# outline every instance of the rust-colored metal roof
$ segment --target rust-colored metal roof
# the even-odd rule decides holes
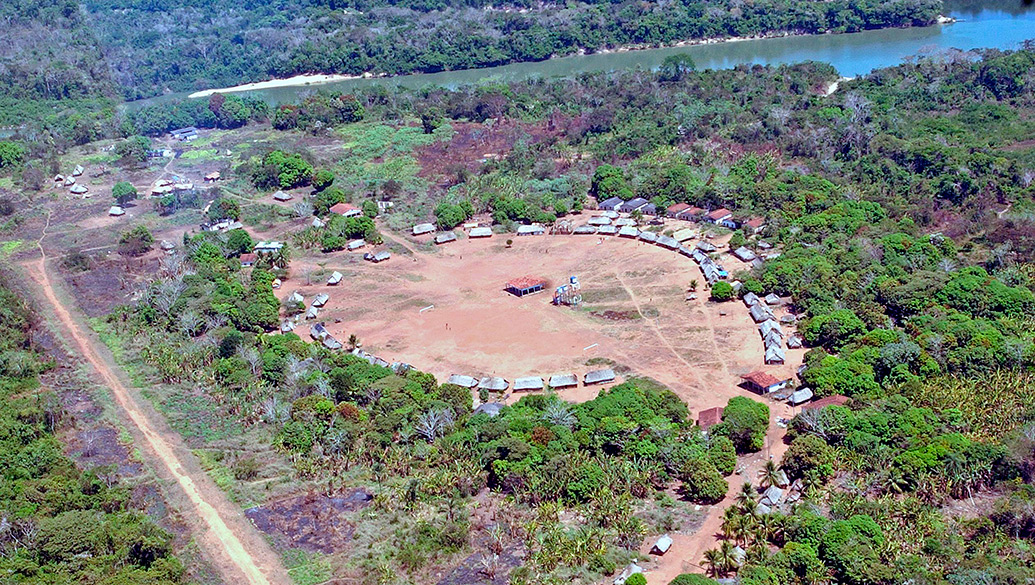
[[[698,425],[702,430],[706,430],[722,421],[723,407],[715,407],[701,411],[698,416]]]
[[[530,276],[525,276],[517,278],[511,280],[506,283],[507,288],[511,288],[521,290],[531,288],[537,285],[545,287],[546,281],[542,278]]]
[[[742,376],[741,378],[761,388],[767,388],[780,383],[782,381],[764,371],[756,371]]]

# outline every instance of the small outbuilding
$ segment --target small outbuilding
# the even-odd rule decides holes
[[[793,406],[797,406],[811,400],[814,396],[814,392],[809,388],[805,387],[806,388],[801,388],[792,393],[788,400],[789,403]]]
[[[702,431],[706,431],[722,421],[723,407],[714,407],[699,412],[698,417],[698,426]]]
[[[73,185],[69,190],[70,193],[78,195],[82,195],[88,193],[88,187],[81,185]]]
[[[485,403],[478,406],[473,412],[473,414],[484,414],[490,418],[494,418],[499,415],[500,411],[504,408],[505,405],[501,403],[492,402],[490,403]]]
[[[284,202],[289,201],[293,199],[292,195],[282,190],[279,190],[272,194],[272,197],[274,200]]]
[[[681,243],[693,239],[696,235],[696,230],[689,228],[685,228],[677,231],[673,234],[673,238]]]
[[[317,318],[320,310],[317,306],[313,305],[308,308],[305,315],[305,320],[312,320]]]
[[[607,383],[612,382],[617,378],[613,369],[601,369],[587,372],[584,377],[584,384],[588,385],[592,384]]]
[[[330,297],[327,293],[318,293],[314,298],[312,302],[312,306],[317,307],[322,307],[329,301]]]
[[[118,217],[125,215],[125,211],[122,207],[118,206],[112,206],[109,210],[109,216]]]
[[[506,291],[518,297],[522,297],[526,295],[542,292],[546,286],[546,281],[541,278],[530,276],[525,276],[506,282],[505,287]]]
[[[651,554],[659,555],[665,555],[671,547],[673,543],[673,539],[668,535],[666,534],[659,537],[651,549]]]
[[[487,238],[492,237],[493,233],[491,228],[487,227],[477,227],[470,230],[469,235],[470,238]]]
[[[852,401],[849,397],[841,395],[831,395],[812,402],[807,404],[802,407],[803,410],[813,410],[831,406],[844,406]]]
[[[352,240],[352,241],[348,242],[347,247],[347,251],[352,251],[357,250],[366,246],[366,241],[362,239]]]
[[[585,225],[574,228],[572,233],[578,235],[592,235],[597,233],[597,228],[591,225]]]
[[[242,253],[240,259],[241,267],[249,267],[254,265],[257,260],[257,254],[253,253]]]
[[[343,278],[343,274],[337,271],[333,271],[327,281],[327,285],[331,286],[335,286],[339,284]]]

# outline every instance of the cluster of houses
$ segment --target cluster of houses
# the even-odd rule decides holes
[[[537,376],[528,376],[515,379],[512,385],[507,379],[495,376],[477,377],[460,374],[453,374],[448,378],[446,383],[470,389],[475,389],[498,393],[503,393],[511,389],[516,392],[525,392],[542,391],[548,387],[555,390],[577,387],[579,383],[579,377],[573,373],[553,374],[547,379]],[[610,383],[616,381],[616,375],[613,369],[600,369],[586,372],[583,377],[583,382],[585,386]],[[475,412],[484,412],[494,417],[503,405],[498,403],[485,403]]]
[[[749,310],[749,314],[757,326],[763,341],[765,352],[765,364],[784,364],[786,357],[784,346],[784,334],[781,325],[794,325],[796,321],[795,317],[789,314],[777,320],[771,307],[780,305],[782,301],[778,296],[771,294],[762,299],[750,292],[743,296],[742,300]],[[796,334],[792,334],[787,339],[786,348],[794,349],[802,347],[802,339]]]
[[[626,201],[618,197],[612,197],[602,201],[597,204],[598,210],[626,213],[631,213],[638,212],[644,215],[657,215],[657,207],[644,198],[638,197]]]
[[[168,179],[160,179],[155,182],[150,193],[152,197],[160,197],[175,192],[186,192],[194,190],[194,185],[189,181],[175,176],[172,180]]]
[[[85,171],[84,167],[80,165],[76,165],[71,173],[67,175],[62,174],[58,174],[52,179],[56,186],[61,187],[67,187],[70,193],[76,195],[80,195],[84,197],[89,197],[88,193],[89,189],[85,186],[77,183],[77,178],[81,176]]]
[[[740,219],[735,218],[733,212],[725,208],[719,208],[711,211],[684,203],[677,203],[668,207],[666,213],[668,217],[686,221],[705,222],[726,227],[730,229],[748,228],[752,233],[757,234],[765,227],[765,219],[758,217],[751,217]]]
[[[430,223],[421,223],[413,226],[411,232],[413,236],[421,236],[433,233],[435,234],[433,240],[436,245],[440,245],[457,241],[457,236],[455,231],[450,230],[439,232],[434,224]],[[485,238],[491,238],[493,234],[492,228],[487,226],[483,226],[476,223],[464,224],[463,228],[468,230],[467,234],[468,238],[474,239]],[[526,226],[521,226],[518,228],[517,235],[541,235],[545,234],[545,229],[542,225],[533,224]]]

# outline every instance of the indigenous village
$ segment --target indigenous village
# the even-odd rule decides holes
[[[266,90],[205,90],[241,68],[193,69],[195,98],[153,87],[154,99],[121,103],[76,82],[83,75],[134,76],[122,68],[139,49],[92,46],[73,5],[52,5],[45,12],[84,60],[24,85],[9,82],[33,68],[4,62],[0,81],[20,92],[0,108],[0,256],[0,582],[105,585],[429,585],[1030,585],[1035,569],[1035,263],[1035,46],[924,54],[849,80],[825,62],[698,68],[683,47],[669,47],[660,66],[555,77],[487,77],[475,85],[411,86],[373,73],[332,86],[265,83]],[[528,20],[612,11],[647,30],[665,5],[329,7],[304,28],[313,33],[367,22],[351,38],[319,37],[326,60],[281,62],[275,72],[320,72],[357,57],[355,39],[402,31],[408,15],[478,14],[493,35],[475,62],[550,60],[525,38],[552,31]],[[217,13],[213,28],[246,16],[262,26],[226,42],[255,50],[285,26],[280,6],[167,7],[130,2],[105,17],[153,15],[155,63],[170,60],[172,22]],[[918,12],[916,26],[956,26],[938,17],[941,1],[803,3],[830,22]],[[16,25],[18,56],[45,30],[0,6]],[[182,51],[184,66],[224,58],[205,47]],[[436,46],[407,59],[456,54],[451,31]],[[723,3],[722,14],[758,16],[760,4]],[[703,27],[717,8],[690,3],[684,8]],[[384,47],[352,65],[406,59]],[[824,39],[863,25],[820,26]],[[439,73],[444,57],[417,70]],[[415,39],[433,29],[412,24]]]

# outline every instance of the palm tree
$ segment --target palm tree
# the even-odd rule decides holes
[[[729,539],[734,539],[739,536],[743,524],[741,515],[736,508],[731,507],[724,509],[724,515],[721,528],[724,538]]]
[[[750,482],[744,482],[736,497],[737,504],[742,506],[747,500],[754,500],[756,492]]]
[[[712,577],[719,577],[723,572],[722,557],[720,551],[717,549],[710,549],[704,552],[704,563],[707,569],[708,575]]]
[[[354,333],[349,336],[347,343],[350,349],[350,350],[355,349],[360,346],[360,342],[358,336]]]
[[[738,565],[738,560],[734,545],[728,541],[725,541],[720,544],[719,551],[719,558],[722,569],[722,575],[725,576],[735,569]]]
[[[778,484],[781,478],[780,477],[779,469],[775,461],[770,459],[765,462],[760,483],[764,487],[769,487]]]

